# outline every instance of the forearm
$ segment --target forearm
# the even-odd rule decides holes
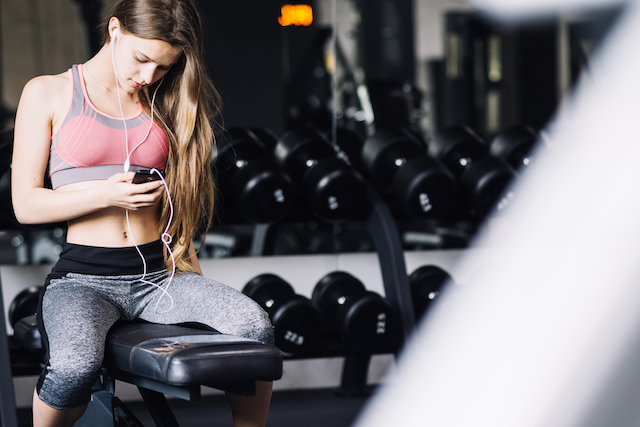
[[[23,195],[18,191],[14,191],[13,198],[14,212],[18,221],[22,224],[41,224],[63,222],[86,215],[107,207],[100,196],[100,192],[93,188],[68,192],[55,191],[44,188],[33,188],[26,190]]]

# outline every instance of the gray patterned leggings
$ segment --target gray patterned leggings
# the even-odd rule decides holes
[[[168,289],[170,297],[157,287],[140,281],[142,274],[106,275],[86,273],[87,269],[98,273],[107,268],[95,265],[106,261],[114,250],[120,256],[128,252],[127,262],[115,261],[119,269],[129,274],[133,268],[141,272],[139,255],[128,248],[98,248],[67,245],[58,263],[49,277],[41,296],[38,320],[47,353],[47,364],[38,382],[37,391],[42,402],[56,409],[68,409],[84,405],[89,401],[91,390],[102,363],[107,332],[118,319],[142,319],[150,322],[168,324],[191,322],[203,323],[221,332],[273,344],[273,328],[266,313],[252,300],[235,289],[193,273],[182,274],[175,276]],[[146,275],[145,279],[164,287],[169,277],[166,269],[162,268]],[[157,247],[156,243],[151,252],[147,244],[145,258],[151,259],[151,266],[158,266]],[[75,264],[88,255],[87,268]],[[85,272],[64,272],[69,267]]]

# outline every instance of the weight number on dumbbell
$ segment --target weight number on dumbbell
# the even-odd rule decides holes
[[[428,146],[430,155],[441,161],[458,179],[465,200],[471,212],[480,216],[485,216],[496,204],[501,211],[506,208],[514,197],[514,193],[502,195],[515,176],[515,172],[509,164],[501,158],[490,155],[486,142],[478,134],[468,127],[464,126],[450,126],[435,133]]]
[[[387,317],[386,313],[379,313],[378,315],[378,319],[376,332],[378,335],[382,335],[386,333],[386,321]]]
[[[393,308],[388,301],[375,292],[367,291],[361,281],[347,272],[337,271],[328,274],[319,281],[312,292],[312,300],[320,309],[323,315],[323,325],[325,332],[352,348],[365,351],[372,351],[389,346],[395,345],[400,337],[398,321]]]
[[[304,344],[305,337],[298,334],[289,330],[287,330],[284,335],[284,339],[296,345],[301,346]]]
[[[320,311],[309,299],[295,293],[293,287],[287,282],[277,275],[266,273],[257,276],[248,282],[243,289],[243,293],[249,296],[262,306],[269,315],[275,330],[275,345],[285,352],[294,354],[306,352],[315,345],[320,331],[321,315]]]
[[[430,218],[447,212],[452,206],[457,190],[457,186],[453,175],[436,160],[427,155],[425,143],[401,128],[383,128],[364,141],[356,134],[345,129],[340,130],[337,140],[338,144],[371,181],[376,189],[388,200],[395,211],[414,218]]]
[[[420,193],[419,196],[419,200],[420,206],[423,212],[425,213],[430,212],[433,208],[433,206],[429,197],[428,194],[424,193]]]

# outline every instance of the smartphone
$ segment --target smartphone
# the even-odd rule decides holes
[[[147,183],[153,181],[160,180],[160,175],[155,171],[153,172],[149,169],[141,169],[136,171],[135,175],[131,183],[138,184]],[[161,174],[164,171],[160,171]]]

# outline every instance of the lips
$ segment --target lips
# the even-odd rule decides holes
[[[140,84],[132,80],[132,84],[136,89],[140,89],[144,87],[144,85],[142,84]]]

